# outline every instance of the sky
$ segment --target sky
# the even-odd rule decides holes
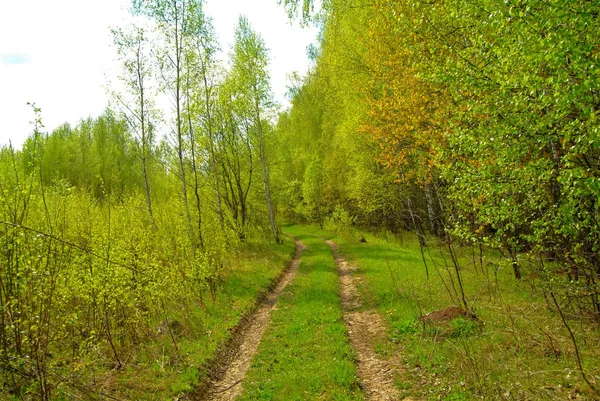
[[[42,120],[48,133],[66,121],[74,126],[81,118],[99,116],[108,104],[107,86],[108,78],[117,67],[116,57],[109,28],[125,24],[130,20],[127,10],[130,0],[105,0],[101,1],[83,0],[0,0],[0,146],[10,143],[18,149],[32,131],[33,113],[29,101],[42,109]],[[286,106],[285,94],[288,74],[295,71],[304,74],[310,65],[305,51],[309,43],[316,43],[316,28],[301,28],[297,22],[291,24],[286,13],[276,0],[205,0],[205,14],[211,17],[223,49],[226,53],[232,48],[235,28],[240,14],[246,15],[254,29],[261,34],[270,50],[272,87],[277,101]]]

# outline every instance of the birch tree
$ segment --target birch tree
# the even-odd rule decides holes
[[[234,47],[232,73],[242,101],[243,107],[248,114],[247,134],[252,138],[258,150],[258,155],[261,166],[262,177],[265,193],[265,199],[268,211],[271,230],[276,242],[280,242],[278,231],[276,227],[271,192],[268,162],[267,157],[267,138],[272,129],[268,119],[274,108],[273,96],[270,85],[270,79],[268,69],[268,52],[264,40],[253,30],[246,17],[240,17],[235,34],[236,43]]]
[[[151,191],[148,173],[148,161],[151,156],[154,139],[154,130],[151,122],[154,114],[154,106],[151,95],[149,94],[152,77],[151,61],[149,57],[149,43],[143,27],[133,25],[127,28],[112,30],[114,43],[122,65],[122,74],[120,78],[125,86],[126,93],[116,95],[118,101],[132,134],[135,136],[135,143],[142,170],[143,185],[149,217],[153,225],[156,226],[152,208]]]
[[[202,161],[209,164],[215,192],[215,200],[221,230],[224,230],[224,222],[220,191],[219,179],[216,167],[215,137],[216,111],[218,100],[218,86],[222,75],[217,55],[220,49],[211,19],[205,15],[202,9],[198,7],[190,11],[195,14],[191,21],[189,40],[189,50],[186,61],[186,116],[190,133],[192,168],[194,179],[194,190],[198,207],[198,212],[200,216],[200,174],[198,170],[199,153],[205,153],[208,149],[208,160]],[[196,149],[203,145],[207,149]]]
[[[189,48],[189,35],[191,31],[195,10],[201,8],[201,2],[194,0],[133,0],[132,4],[134,13],[148,16],[157,24],[160,44],[157,46],[156,53],[159,62],[162,84],[169,94],[173,113],[173,124],[171,129],[175,142],[184,211],[191,238],[195,237],[192,225],[192,219],[189,206],[187,176],[185,166],[185,157],[188,146],[186,139],[186,133],[184,125],[185,98],[186,90],[184,77],[186,69],[186,59]],[[202,244],[201,230],[198,234],[200,244]]]

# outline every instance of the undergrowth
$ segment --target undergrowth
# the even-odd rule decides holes
[[[194,399],[193,393],[201,381],[206,379],[208,365],[219,349],[228,341],[235,326],[239,323],[243,316],[252,310],[258,298],[276,279],[288,263],[294,246],[293,242],[285,237],[283,246],[254,246],[244,251],[236,252],[222,279],[222,283],[214,298],[209,298],[203,305],[181,306],[182,310],[172,309],[176,316],[171,323],[181,327],[178,331],[176,339],[178,350],[174,349],[172,340],[166,332],[140,347],[138,356],[125,370],[106,372],[103,380],[113,396],[121,400],[170,400],[174,397],[179,400]],[[191,315],[185,317],[186,312]]]

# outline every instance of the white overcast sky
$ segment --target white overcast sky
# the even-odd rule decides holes
[[[26,102],[35,102],[42,110],[42,118],[48,132],[65,122],[76,124],[79,119],[100,114],[108,104],[105,73],[115,67],[115,56],[108,27],[127,23],[129,0],[0,0],[0,145],[6,145],[10,140],[15,147],[20,147],[31,131],[32,112]],[[272,86],[277,100],[283,104],[288,74],[294,71],[304,74],[309,64],[306,54],[307,45],[316,41],[316,28],[300,28],[297,22],[292,25],[277,0],[205,0],[205,11],[212,19],[223,49],[228,53],[232,46],[234,30],[240,14],[246,15],[255,30],[260,33],[270,50]]]

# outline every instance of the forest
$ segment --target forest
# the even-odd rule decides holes
[[[284,110],[275,102],[269,74],[270,53],[263,39],[242,15],[236,28],[234,45],[223,62],[212,20],[203,11],[203,0],[132,0],[132,25],[110,28],[120,67],[119,82],[110,88],[110,105],[102,115],[45,131],[43,110],[31,103],[31,134],[20,150],[6,145],[0,151],[0,400],[214,400],[243,381],[238,399],[407,400],[426,399],[593,400],[600,396],[600,2],[580,0],[385,1],[381,0],[279,0],[293,21],[319,27],[319,43],[306,50],[313,64],[307,75],[291,77],[287,92],[292,106]],[[222,391],[211,389],[228,353],[263,300],[276,293],[260,346],[242,376]],[[367,341],[370,352],[394,373],[385,397],[371,389],[362,351],[348,327],[361,327],[356,310],[383,332]],[[457,312],[449,322],[437,322],[435,312]],[[344,284],[345,274],[359,278]]]

